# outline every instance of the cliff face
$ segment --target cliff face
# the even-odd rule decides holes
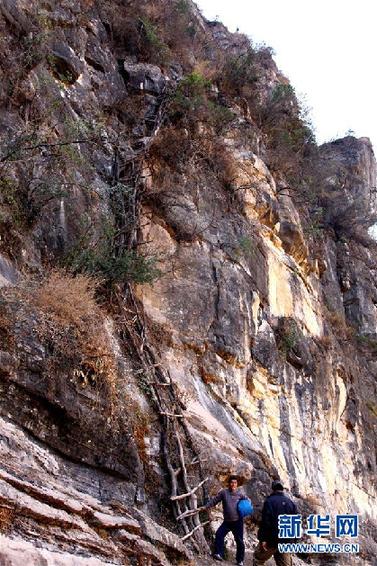
[[[272,478],[281,477],[303,513],[360,513],[360,556],[337,558],[338,563],[372,564],[376,554],[376,400],[377,290],[375,246],[366,233],[376,211],[376,164],[369,140],[349,137],[316,148],[288,81],[279,73],[267,49],[252,49],[244,36],[229,33],[219,22],[206,22],[191,2],[109,2],[6,2],[2,3],[1,85],[0,318],[0,453],[0,562],[18,564],[28,556],[29,564],[145,564],[198,563],[197,550],[208,551],[210,532],[199,528],[183,542],[179,540],[200,525],[198,517],[179,524],[173,519],[217,489],[230,471],[240,475],[256,508],[255,523]],[[170,498],[200,486],[189,498],[172,503]],[[255,524],[249,527],[248,544],[255,539]]]

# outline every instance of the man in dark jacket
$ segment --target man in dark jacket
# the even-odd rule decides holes
[[[223,560],[224,556],[224,540],[226,535],[232,531],[237,547],[236,560],[238,566],[243,566],[245,547],[243,539],[243,519],[238,512],[238,502],[243,499],[248,499],[238,488],[238,477],[233,475],[229,477],[228,488],[220,491],[215,497],[211,498],[205,506],[206,509],[213,507],[221,501],[223,508],[224,521],[217,530],[215,540],[215,552],[213,557],[217,560]]]
[[[282,484],[279,480],[272,481],[272,494],[266,498],[262,511],[262,521],[258,533],[258,540],[260,541],[254,553],[254,566],[260,566],[273,556],[277,566],[292,566],[292,560],[291,554],[287,553],[279,553],[278,548],[279,542],[289,543],[293,541],[286,539],[279,539],[279,515],[293,515],[298,513],[297,508],[293,501],[284,494],[284,488]]]

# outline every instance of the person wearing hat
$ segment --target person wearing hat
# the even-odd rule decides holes
[[[245,547],[243,539],[244,529],[243,517],[238,513],[238,503],[243,499],[250,500],[238,488],[238,477],[234,475],[230,475],[228,482],[228,488],[222,490],[215,496],[209,500],[203,509],[208,509],[222,502],[223,510],[224,520],[218,529],[215,536],[215,551],[213,557],[217,560],[222,561],[224,557],[224,540],[226,535],[231,531],[233,535],[236,543],[237,550],[236,555],[236,561],[238,566],[243,566],[244,562]]]
[[[265,500],[262,511],[262,519],[258,533],[258,537],[259,543],[255,551],[253,566],[262,566],[267,560],[273,556],[277,566],[292,566],[292,560],[291,554],[278,552],[279,532],[278,519],[279,515],[292,515],[298,513],[295,503],[288,497],[284,493],[284,488],[280,480],[274,480],[272,483],[272,493]],[[291,542],[290,540],[284,539],[284,542]]]

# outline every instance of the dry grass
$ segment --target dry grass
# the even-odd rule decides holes
[[[79,326],[89,323],[100,315],[100,310],[95,298],[95,294],[99,282],[85,275],[79,275],[73,277],[62,271],[54,270],[32,293],[33,303],[40,309],[51,316],[59,324]]]
[[[212,384],[210,383],[216,384],[220,384],[224,381],[218,375],[211,373],[205,371],[204,368],[201,368],[200,373],[202,379],[205,384]]]
[[[225,189],[230,189],[237,176],[237,163],[234,157],[221,141],[216,140],[216,141],[209,140],[204,149],[207,156],[207,162],[219,181]]]
[[[355,329],[349,325],[343,315],[335,311],[331,311],[327,309],[326,316],[327,319],[331,325],[336,331],[337,336],[346,340],[351,340],[355,335]]]
[[[5,533],[9,532],[10,529],[13,524],[15,515],[15,511],[13,508],[7,507],[0,507],[0,533]]]
[[[161,180],[164,174],[165,169],[181,171],[183,167],[193,156],[195,149],[194,144],[188,133],[179,128],[171,127],[167,127],[156,137],[151,146],[149,152],[149,165],[153,173]],[[179,147],[179,152],[176,151]]]
[[[209,173],[213,174],[225,189],[229,189],[237,176],[237,164],[234,158],[222,141],[216,138],[211,130],[199,133],[190,133],[186,130],[179,127],[170,126],[164,129],[153,143],[149,151],[148,162],[154,178],[159,184],[165,185],[166,181],[170,179],[173,173],[190,173],[191,178],[202,168],[206,168]],[[179,146],[179,155],[176,153]]]
[[[147,415],[143,413],[139,406],[135,404],[133,407],[131,418],[131,424],[132,428],[133,436],[136,442],[139,456],[141,460],[144,465],[148,465],[149,458],[145,441],[146,436],[150,433],[150,427]]]
[[[319,337],[315,340],[317,344],[321,346],[322,348],[327,349],[331,348],[333,345],[333,338],[331,335],[327,334]]]
[[[105,326],[105,318],[104,314],[96,301],[95,295],[99,282],[91,277],[83,275],[73,276],[65,271],[54,270],[42,281],[31,283],[26,300],[38,309],[44,321],[40,329],[41,339],[53,344],[53,355],[49,365],[53,373],[56,366],[63,364],[65,368],[72,370],[72,374],[83,389],[89,385],[94,389],[105,391],[114,402],[115,398],[116,378],[116,362],[109,334]]]

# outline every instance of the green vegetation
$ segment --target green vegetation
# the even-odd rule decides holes
[[[323,232],[325,226],[324,223],[324,207],[313,206],[309,219],[305,226],[305,230],[309,236],[310,235],[316,237],[320,236]]]
[[[150,378],[144,370],[139,370],[136,372],[137,378],[137,382],[138,386],[147,398],[152,399],[153,399],[153,394],[152,387],[150,382]]]
[[[190,5],[188,1],[186,0],[178,0],[177,4],[176,5],[176,10],[178,13],[186,16],[189,15],[190,9]]]
[[[154,256],[141,255],[134,249],[130,250],[117,245],[117,230],[110,223],[104,223],[100,236],[95,240],[92,234],[88,233],[71,250],[63,260],[64,265],[74,273],[82,273],[95,276],[112,284],[130,282],[141,284],[152,283],[162,275],[158,265],[158,258]]]
[[[218,80],[221,89],[233,96],[243,96],[250,93],[250,88],[257,79],[257,73],[255,63],[255,55],[250,46],[246,53],[238,56],[233,55],[226,57],[218,76]]]
[[[289,106],[294,103],[295,93],[294,88],[289,84],[278,84],[273,90],[271,96],[271,104],[288,103]]]
[[[194,71],[193,72],[185,76],[180,83],[178,88],[178,92],[182,92],[185,96],[192,97],[205,94],[211,86],[211,82],[198,72]]]
[[[357,333],[356,338],[357,342],[371,351],[372,353],[377,354],[377,339],[370,336],[362,335]]]
[[[282,333],[280,342],[279,346],[282,351],[287,354],[291,350],[296,346],[298,339],[298,334],[297,330],[292,323],[289,328],[288,328]]]
[[[211,92],[212,83],[199,72],[193,71],[182,79],[169,106],[169,114],[170,120],[174,123],[180,122],[187,127],[196,128],[198,122],[203,122],[214,128],[215,132],[219,134],[226,129],[229,124],[234,118],[234,113],[227,107],[219,104]]]
[[[309,117],[309,111],[303,103],[299,101],[292,86],[288,84],[279,84],[273,89],[267,102],[259,108],[259,120],[260,126],[266,134],[270,168],[284,174],[289,183],[294,186],[301,185],[303,179],[311,170],[312,164],[308,159],[310,149],[315,147],[315,139]]]
[[[254,248],[254,246],[253,242],[251,238],[247,236],[242,236],[238,241],[238,248],[237,246],[236,252],[238,256],[242,255],[247,258],[251,256],[253,252]]]
[[[159,64],[167,62],[169,55],[169,49],[165,42],[161,38],[157,26],[147,17],[140,17],[141,28],[144,36],[145,48],[149,55],[149,60]]]
[[[211,85],[210,81],[206,80],[203,76],[196,72],[192,72],[181,80],[170,105],[170,117],[174,120],[190,114],[192,115],[197,112],[202,108],[205,109],[207,102],[207,94]]]
[[[21,66],[24,70],[28,70],[34,67],[40,63],[43,59],[46,51],[47,42],[49,38],[49,33],[45,31],[36,32],[27,35],[21,40],[22,46],[22,53]]]
[[[207,102],[207,106],[209,114],[209,120],[212,126],[217,134],[221,134],[234,119],[234,113],[227,107],[219,104],[210,100]]]
[[[27,76],[31,69],[35,68],[44,59],[47,47],[47,43],[49,36],[46,31],[35,32],[35,31],[21,38],[20,38],[13,43],[6,46],[0,42],[0,63],[2,67],[12,69],[12,72],[6,74],[3,78],[4,83],[3,87],[9,97],[9,103],[18,105],[20,101],[19,97],[20,93],[20,85]]]
[[[0,178],[0,204],[3,209],[3,220],[5,221],[7,217],[5,210],[9,211],[9,217],[11,221],[17,228],[21,228],[24,224],[26,219],[26,206],[21,197],[18,185],[14,179],[5,176]],[[1,218],[0,220],[0,226],[1,224]]]
[[[76,272],[88,273],[103,278],[110,283],[117,283],[132,282],[140,284],[153,283],[156,279],[160,277],[161,273],[157,266],[157,260],[153,257],[147,257],[140,255],[134,250],[129,251],[125,250],[119,257],[108,255],[111,250],[105,245],[100,244],[93,249],[90,248],[83,251],[74,258],[71,264],[72,269]]]
[[[140,18],[140,21],[143,27],[146,39],[152,46],[157,48],[161,46],[163,44],[162,43],[158,36],[158,32],[156,26],[149,19],[145,17],[146,18]]]
[[[157,10],[155,5],[145,0],[141,0],[125,7],[123,3],[117,1],[110,3],[100,2],[101,18],[110,27],[113,39],[119,45],[129,53],[136,56],[138,60],[146,61],[157,65],[164,66],[177,56],[185,69],[189,69],[189,51],[193,48],[197,32],[195,21],[192,17],[190,3],[186,0],[179,0],[175,2],[166,1],[160,2]]]
[[[47,207],[52,214],[57,208],[61,199],[67,199],[66,205],[70,206],[70,197],[74,198],[72,189],[80,187],[88,198],[92,198],[94,192],[91,188],[91,180],[93,176],[93,167],[88,146],[102,144],[101,130],[83,120],[76,120],[65,118],[62,107],[57,108],[60,120],[54,120],[54,109],[50,109],[48,97],[44,102],[44,109],[34,120],[30,120],[25,126],[6,130],[0,138],[0,244],[2,249],[11,256],[18,256],[22,242],[20,234],[29,230],[38,222]]]
[[[294,88],[289,84],[279,84],[273,90],[265,110],[264,122],[272,134],[286,134],[287,140],[296,147],[297,144],[310,143],[314,143],[314,137],[311,124],[308,117],[309,110],[298,100]],[[277,121],[277,125],[271,123]]]

